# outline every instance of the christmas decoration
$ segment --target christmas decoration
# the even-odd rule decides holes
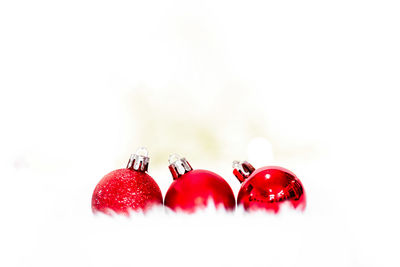
[[[245,210],[257,210],[261,209],[277,213],[283,203],[289,203],[293,208],[297,209],[304,210],[306,205],[306,198],[304,189],[299,179],[290,171],[284,168],[273,166],[260,168],[256,170],[251,164],[245,161],[241,162],[235,161],[233,163],[233,173],[242,184],[237,199],[237,204],[243,206]]]
[[[162,205],[163,201],[161,192],[159,187],[152,177],[147,174],[149,159],[147,150],[144,148],[139,148],[136,153],[131,155],[127,167],[124,169],[115,170],[104,176],[94,189],[92,200],[92,209],[94,213],[101,212],[111,215],[112,211],[116,213],[128,215],[131,210],[136,211],[144,211],[155,205]]]
[[[199,208],[204,208],[209,204],[208,201],[212,201],[217,207],[223,207],[227,210],[235,210],[235,198],[231,188],[223,178],[213,172],[205,170],[193,170],[187,160],[176,155],[170,155],[169,162],[169,168],[174,180],[167,192],[165,198],[165,205],[175,211],[182,211],[190,213],[194,212]]]

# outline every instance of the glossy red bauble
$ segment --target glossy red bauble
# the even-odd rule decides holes
[[[234,210],[236,205],[233,192],[228,183],[220,176],[212,172],[205,170],[192,170],[190,166],[184,158],[174,161],[170,166],[170,169],[175,179],[167,191],[165,198],[165,206],[166,206],[175,211],[194,212],[199,208],[203,208],[210,204],[209,201],[213,202],[217,208],[222,207],[228,210]]]
[[[127,168],[113,171],[106,175],[102,179],[97,185],[94,190],[92,198],[92,209],[94,213],[101,212],[111,215],[113,212],[128,215],[130,211],[145,211],[155,205],[162,205],[163,201],[160,189],[155,181],[145,172],[147,169],[148,159],[147,157],[147,162],[143,162],[143,157],[137,155],[133,155]]]
[[[238,177],[238,171],[233,171],[240,181],[242,179],[244,180],[240,189],[237,200],[237,204],[243,206],[245,210],[263,210],[272,211],[276,213],[280,210],[281,206],[288,204],[295,209],[304,210],[306,206],[306,196],[301,182],[292,172],[282,167],[271,166],[261,168],[248,172],[248,177],[242,178]]]

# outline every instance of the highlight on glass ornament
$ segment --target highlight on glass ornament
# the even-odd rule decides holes
[[[151,176],[147,173],[149,162],[148,152],[146,148],[139,148],[136,153],[131,155],[126,168],[115,170],[109,173],[102,178],[95,188],[92,197],[92,209],[93,213],[102,212],[111,216],[114,213],[128,215],[130,211],[145,211],[154,206],[163,204],[163,200],[160,188]]]
[[[251,164],[246,161],[233,161],[233,173],[242,184],[238,194],[237,201],[238,206],[242,205],[244,209],[248,211],[255,210],[264,210],[278,213],[282,205],[286,205],[289,204],[292,208],[304,211],[306,204],[306,195],[302,184],[295,174],[284,168],[276,166],[271,166],[255,169]]]
[[[194,170],[186,159],[176,154],[174,154],[169,157],[169,169],[174,179],[165,196],[164,205],[175,211],[181,211],[189,213],[195,212],[198,208],[204,208],[213,203],[218,208],[222,207],[226,210],[234,210],[236,205],[233,192],[228,183],[219,175],[210,171],[198,169]]]

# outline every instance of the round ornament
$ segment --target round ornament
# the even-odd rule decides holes
[[[129,215],[129,211],[145,211],[154,206],[155,205],[162,205],[163,201],[161,192],[159,187],[152,177],[147,173],[149,162],[148,151],[144,148],[140,148],[136,153],[131,155],[127,167],[123,169],[114,170],[103,177],[94,190],[92,197],[92,210],[94,213],[98,212],[102,212],[110,215],[114,212],[120,214]]]
[[[166,206],[175,211],[182,211],[190,213],[194,212],[198,209],[208,207],[210,200],[217,208],[221,207],[227,210],[235,210],[235,198],[232,190],[227,182],[219,175],[210,171],[201,169],[193,170],[188,161],[184,158],[182,158],[175,154],[170,156],[169,161],[169,168],[174,180],[166,194],[164,202]]]
[[[306,195],[302,184],[295,174],[285,168],[274,166],[263,167],[256,170],[251,164],[246,161],[239,162],[234,160],[233,165],[233,173],[242,184],[239,193],[238,192],[237,204],[243,206],[245,210],[266,210],[278,213],[282,205],[287,205],[303,211],[306,206]]]

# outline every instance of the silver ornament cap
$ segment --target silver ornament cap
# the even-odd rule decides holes
[[[129,169],[142,172],[146,172],[148,169],[149,162],[148,151],[145,147],[141,147],[139,148],[138,148],[135,154],[132,154],[128,162],[127,167]]]
[[[255,169],[249,162],[245,161],[239,161],[241,162],[234,160],[232,166],[234,169],[233,173],[236,177],[241,183],[251,175],[255,170]]]
[[[170,155],[168,160],[170,165],[169,164],[169,169],[172,175],[174,180],[178,178],[184,174],[192,170],[194,170],[193,169],[187,160],[183,157],[181,157],[177,154],[173,154],[171,155]]]

